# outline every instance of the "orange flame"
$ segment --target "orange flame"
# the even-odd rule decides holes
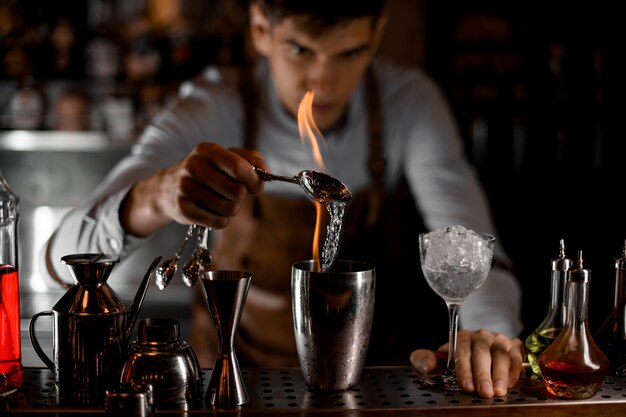
[[[314,91],[308,91],[304,96],[300,103],[298,110],[298,124],[301,140],[304,143],[306,139],[310,143],[314,158],[320,171],[324,172],[326,171],[319,145],[321,143],[325,145],[324,139],[322,135],[314,121],[313,117],[312,106],[314,95]],[[313,260],[316,261],[316,267],[318,271],[321,269],[320,249],[320,244],[322,231],[323,215],[323,210],[324,206],[321,202],[314,201],[316,208],[316,223],[313,240]]]
[[[314,203],[316,208],[316,222],[313,240],[313,246],[312,251],[313,255],[313,259],[315,262],[315,268],[317,271],[321,271],[320,243],[321,241],[324,205],[316,200]]]
[[[314,91],[308,91],[304,96],[300,103],[298,110],[298,124],[301,140],[304,143],[306,139],[310,144],[317,165],[320,171],[324,172],[326,171],[320,149],[319,143],[325,144],[324,139],[313,119],[312,106],[314,95]]]

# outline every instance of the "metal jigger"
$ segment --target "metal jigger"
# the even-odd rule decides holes
[[[201,279],[212,320],[217,331],[219,347],[216,359],[209,382],[204,402],[213,406],[228,407],[243,405],[249,401],[247,390],[242,377],[234,348],[234,340],[252,276],[249,272],[229,270],[208,271],[201,275]]]

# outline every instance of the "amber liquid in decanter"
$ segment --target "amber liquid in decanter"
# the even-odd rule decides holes
[[[560,398],[581,399],[594,397],[600,387],[608,371],[609,365],[609,360],[596,344],[590,333],[587,319],[589,295],[589,286],[591,279],[591,270],[583,268],[582,252],[580,250],[576,267],[569,269],[567,273],[566,295],[565,299],[566,307],[566,315],[564,328],[555,340],[539,357],[539,364],[546,388],[549,393]]]

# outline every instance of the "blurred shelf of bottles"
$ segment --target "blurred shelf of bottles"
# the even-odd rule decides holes
[[[0,5],[0,130],[104,131],[114,141],[132,141],[154,115],[175,98],[180,83],[196,75],[208,64],[241,65],[244,61],[246,48],[242,30],[246,18],[243,0],[84,0],[1,0]]]
[[[578,5],[558,0],[546,3],[504,2],[481,0],[472,2],[425,0],[426,32],[429,43],[427,69],[439,81],[450,100],[467,143],[467,151],[479,168],[488,171],[495,169],[516,171],[540,168],[567,168],[599,170],[622,163],[616,154],[624,151],[617,116],[624,94],[623,70],[618,15],[603,3]]]

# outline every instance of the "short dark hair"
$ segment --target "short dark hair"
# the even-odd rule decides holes
[[[372,17],[374,22],[382,13],[387,0],[251,0],[259,5],[273,23],[279,22],[285,18],[290,17],[294,17],[298,19],[311,29],[317,31],[338,25],[345,21],[362,17]]]

